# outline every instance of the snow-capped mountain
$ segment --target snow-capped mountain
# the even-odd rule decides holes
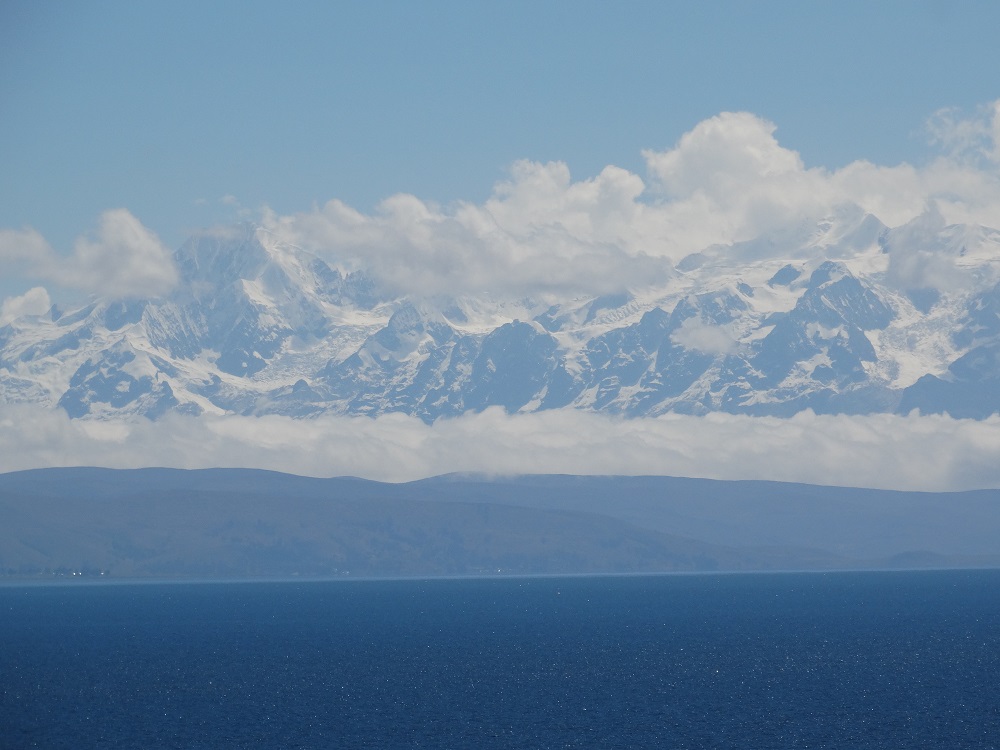
[[[158,299],[100,299],[72,312],[53,307],[46,315],[19,317],[0,329],[0,397],[6,402],[59,406],[74,418],[159,417],[169,412],[313,415],[376,415],[399,411],[428,421],[498,406],[510,412],[571,408],[633,416],[714,412],[786,416],[808,408],[818,413],[924,412],[983,418],[1000,409],[1000,232],[986,227],[947,224],[933,208],[907,225],[893,228],[849,205],[829,217],[740,243],[706,248],[667,268],[663,286],[589,298],[542,300],[471,297],[396,298],[363,272],[339,270],[315,255],[279,241],[265,229],[247,226],[192,237],[174,255],[181,281],[172,294]]]

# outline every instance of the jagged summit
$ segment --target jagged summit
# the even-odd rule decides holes
[[[829,216],[736,244],[706,248],[679,261],[661,287],[565,300],[502,300],[458,294],[417,299],[389,297],[365,272],[344,272],[317,255],[279,241],[264,228],[247,225],[196,234],[174,254],[181,283],[161,298],[97,299],[77,310],[18,318],[0,329],[0,394],[6,403],[32,403],[62,408],[73,418],[159,417],[170,412],[311,415],[407,413],[428,421],[498,406],[510,412],[573,408],[635,416],[719,412],[787,416],[808,408],[821,413],[938,412],[981,418],[1000,409],[1000,231],[984,227],[948,224],[933,207],[909,224],[891,229],[854,206],[842,206]]]

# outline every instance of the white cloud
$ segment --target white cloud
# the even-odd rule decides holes
[[[670,149],[644,152],[649,179],[611,165],[592,178],[574,180],[565,163],[518,161],[486,201],[441,207],[410,195],[391,196],[372,213],[362,213],[337,200],[304,212],[283,216],[263,208],[261,222],[279,237],[312,250],[347,269],[365,268],[394,291],[417,295],[490,293],[500,296],[595,295],[654,285],[672,273],[671,264],[708,246],[740,242],[829,215],[845,204],[856,204],[892,227],[900,227],[935,205],[947,223],[976,223],[1000,228],[1000,100],[965,118],[953,110],[941,110],[931,118],[927,131],[944,153],[929,164],[884,166],[859,160],[836,170],[806,166],[797,152],[780,145],[775,124],[748,112],[725,112],[697,124]],[[12,276],[20,274],[97,294],[164,294],[177,280],[168,250],[124,208],[103,213],[94,237],[79,239],[70,257],[60,257],[34,229],[0,230],[0,263]],[[234,195],[220,199],[242,217],[249,214]]]
[[[28,290],[25,294],[5,299],[0,306],[0,325],[5,325],[16,318],[25,315],[41,315],[48,311],[52,304],[47,290],[42,287],[36,287]]]
[[[901,289],[908,290],[927,288],[950,290],[961,288],[968,280],[968,272],[964,272],[955,265],[955,259],[941,239],[940,234],[945,228],[945,220],[935,204],[922,214],[906,224],[889,232],[884,243],[889,252],[888,281]]]
[[[677,330],[672,333],[671,340],[675,343],[687,348],[714,355],[727,354],[735,350],[737,343],[736,338],[724,327],[707,323],[696,317],[692,317],[685,320]]]
[[[0,229],[0,263],[8,275],[14,275],[21,272],[25,269],[31,269],[48,264],[52,250],[42,235],[30,227],[19,230]]]
[[[723,113],[698,124],[666,151],[644,151],[650,180],[611,165],[592,178],[574,181],[566,164],[519,161],[483,204],[460,203],[446,209],[405,194],[390,197],[372,214],[362,213],[336,200],[309,211],[283,217],[265,209],[264,224],[282,238],[308,248],[348,268],[365,267],[394,289],[414,294],[490,292],[515,295],[557,293],[599,294],[656,283],[670,273],[670,264],[711,245],[741,242],[802,222],[818,221],[846,204],[856,204],[893,228],[908,223],[934,203],[948,223],[975,223],[1000,227],[1000,139],[1000,103],[993,103],[973,120],[952,118],[932,131],[947,153],[925,165],[882,166],[859,160],[836,170],[805,166],[799,154],[778,143],[775,124],[747,112]],[[968,142],[990,159],[971,161],[961,155],[974,147],[955,145]]]
[[[461,204],[449,212],[410,195],[396,195],[382,202],[374,215],[365,215],[335,200],[314,211],[284,217],[266,211],[263,224],[280,238],[305,247],[349,268],[366,268],[394,290],[415,294],[462,293],[488,293],[508,296],[616,292],[665,280],[671,264],[633,247],[626,236],[629,225],[642,210],[635,199],[642,190],[641,180],[621,169],[609,168],[592,180],[572,184],[566,165],[520,162],[513,167],[511,181],[498,185],[493,197],[483,205]]]
[[[684,200],[700,191],[721,203],[730,203],[745,189],[769,180],[796,178],[806,172],[798,154],[781,146],[774,137],[775,125],[747,112],[726,112],[704,121],[682,137],[674,149],[664,152],[644,151],[647,163],[661,190],[672,199]]]
[[[944,149],[950,159],[961,162],[976,163],[984,160],[995,163],[1000,162],[1000,100],[980,107],[973,117],[963,117],[956,108],[946,108],[936,111],[927,122],[927,129],[933,141]]]
[[[860,160],[832,172],[824,168],[806,168],[798,154],[781,146],[775,138],[775,125],[749,113],[724,113],[703,122],[681,138],[675,148],[664,152],[644,151],[654,185],[665,199],[657,205],[663,216],[691,245],[743,241],[803,219],[817,220],[844,203],[855,203],[890,226],[899,226],[921,214],[935,200],[949,221],[1000,225],[1000,175],[992,164],[970,164],[949,154],[921,168],[905,164],[887,167]],[[983,141],[993,153],[998,153],[996,136],[1000,122],[997,115]],[[975,125],[975,130],[986,132],[985,126]]]
[[[102,213],[95,236],[78,238],[75,244],[73,256],[65,262],[57,262],[50,272],[53,279],[64,286],[84,289],[98,294],[114,296],[146,295],[155,296],[168,292],[176,283],[178,278],[171,253],[154,234],[125,209],[116,209]]]
[[[171,253],[154,234],[126,209],[113,209],[100,215],[97,231],[91,236],[80,236],[75,243],[73,252],[69,257],[59,256],[36,230],[29,228],[21,230],[0,230],[0,265],[9,275],[20,275],[45,280],[69,289],[78,289],[91,294],[115,296],[155,296],[165,294],[177,283],[178,277]]]
[[[221,466],[263,468],[314,476],[350,475],[400,482],[450,472],[666,475],[735,479],[759,479],[898,489],[951,490],[1000,486],[1000,468],[995,459],[1000,446],[1000,417],[979,421],[933,416],[817,416],[807,411],[789,419],[713,414],[703,418],[680,415],[628,420],[568,410],[509,416],[497,408],[429,425],[405,415],[388,415],[377,419],[330,417],[299,421],[284,417],[191,417],[172,414],[161,420],[108,423],[68,419],[64,413],[27,406],[0,406],[0,471],[51,466],[93,465],[123,468],[154,465],[190,468]]]

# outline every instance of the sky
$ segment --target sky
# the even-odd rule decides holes
[[[933,203],[948,219],[1000,226],[1000,49],[1000,2],[914,0],[875,2],[378,2],[196,2],[0,0],[0,319],[93,294],[161,293],[177,281],[169,254],[194,231],[249,219],[308,247],[347,246],[401,292],[474,291],[501,282],[504,291],[600,293],[648,275],[650,254],[677,259],[710,243],[739,241],[850,200],[894,227],[913,220]],[[946,420],[800,418],[798,422],[758,420],[606,423],[593,416],[471,416],[434,429],[410,421],[318,421],[307,427],[229,420],[99,427],[68,423],[58,414],[33,419],[35,437],[14,429],[26,419],[15,407],[2,407],[0,439],[10,451],[0,469],[88,462],[143,465],[153,444],[177,466],[240,461],[322,475],[345,473],[399,479],[452,470],[590,470],[744,477],[756,469],[747,440],[771,457],[769,478],[838,483],[852,464],[855,483],[934,488],[1000,485],[991,467],[1000,425]],[[630,453],[561,440],[593,431],[633,448]],[[316,442],[350,446],[351,462],[301,448],[308,430]],[[495,437],[476,456],[461,451],[486,423]],[[949,457],[914,471],[902,456]],[[513,245],[494,242],[494,221],[502,222]],[[385,451],[398,453],[395,474],[385,474]],[[250,447],[240,437],[264,433],[269,440]],[[834,450],[829,435],[854,448]]]
[[[0,22],[0,228],[35,228],[59,254],[70,254],[76,236],[93,231],[102,212],[124,207],[172,249],[195,229],[255,213],[262,205],[286,215],[337,199],[365,213],[399,192],[441,205],[485,201],[517,160],[564,162],[577,180],[593,177],[609,164],[643,174],[643,150],[665,150],[703,120],[723,112],[748,111],[777,125],[780,144],[799,153],[805,166],[837,169],[860,159],[887,166],[925,163],[937,155],[926,130],[927,119],[944,107],[967,113],[997,99],[999,5],[993,2],[623,2],[289,2],[192,2],[1,0]]]

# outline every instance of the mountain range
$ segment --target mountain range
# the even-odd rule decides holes
[[[335,248],[315,253],[280,240],[265,227],[246,225],[199,233],[183,244],[173,256],[181,282],[162,298],[99,298],[72,310],[54,306],[45,314],[18,317],[0,328],[0,401],[61,408],[73,418],[158,418],[168,413],[311,416],[404,413],[427,421],[500,406],[509,413],[575,408],[632,417],[678,412],[788,416],[808,408],[819,414],[946,413],[955,417],[984,418],[1000,410],[1000,231],[982,226],[947,224],[934,207],[908,224],[890,229],[876,217],[848,204],[825,217],[731,245],[709,247],[664,267],[664,280],[649,287],[575,298],[511,298],[486,294],[418,296],[394,292],[365,270],[338,267]]]

